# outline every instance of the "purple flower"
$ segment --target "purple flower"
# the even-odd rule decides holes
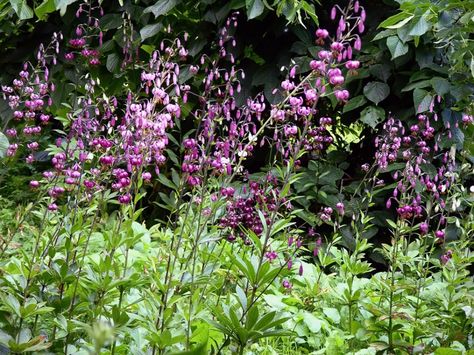
[[[445,237],[445,232],[442,230],[437,230],[435,233],[436,238],[441,242],[444,241]]]
[[[121,204],[129,204],[131,201],[131,196],[130,194],[127,194],[119,196],[119,199],[118,199]]]
[[[270,262],[274,260],[278,257],[278,254],[274,251],[269,251],[265,253],[265,256]]]
[[[285,289],[289,289],[288,290],[292,288],[292,284],[287,280],[285,280],[287,279],[283,280],[282,285]]]
[[[429,228],[429,226],[427,222],[422,222],[420,225],[420,234],[424,235],[425,234],[428,232]]]
[[[447,264],[452,257],[453,252],[451,251],[453,250],[448,250],[447,252],[440,257],[440,260],[443,265]]]

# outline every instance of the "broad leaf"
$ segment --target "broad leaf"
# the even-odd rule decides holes
[[[353,110],[364,105],[367,101],[363,95],[359,95],[350,99],[344,106],[343,111],[345,113]]]
[[[374,129],[385,117],[385,112],[382,108],[373,106],[371,106],[364,109],[361,113],[360,120],[367,125]]]
[[[7,150],[9,146],[9,142],[7,137],[1,132],[0,133],[0,158],[1,158],[5,157],[6,153]]]
[[[428,111],[433,100],[433,98],[431,94],[430,94],[425,90],[423,90],[418,88],[414,90],[413,95],[413,99],[416,112],[417,113],[425,112]]]
[[[260,0],[246,0],[246,7],[247,11],[248,19],[252,19],[257,17],[261,15],[263,13],[264,9],[264,3]]]
[[[397,29],[402,27],[412,20],[414,17],[414,15],[406,14],[408,13],[401,13],[393,16],[383,22],[382,23],[379,27],[384,27],[390,29]],[[395,20],[398,20],[399,19],[401,20],[397,22],[389,25],[386,24],[391,23]],[[401,15],[398,17],[396,16]]]
[[[386,83],[378,82],[368,82],[370,83],[366,84],[363,90],[365,97],[376,104],[377,106],[379,102],[380,102],[387,98],[390,92],[390,88],[389,87]]]
[[[42,4],[35,8],[35,13],[37,17],[41,20],[44,20],[46,17],[46,15],[55,11],[56,11],[56,8],[54,0],[44,0]]]
[[[119,64],[120,59],[118,55],[115,53],[111,53],[111,54],[107,56],[107,60],[106,65],[107,69],[111,72],[114,72],[117,68]]]
[[[149,7],[147,7],[144,11],[144,13],[153,13],[155,17],[156,17],[167,14],[168,13],[176,6],[181,3],[181,0],[160,0],[153,5]]]
[[[148,38],[152,37],[158,33],[159,33],[163,26],[161,23],[155,23],[157,24],[153,24],[147,25],[140,30],[140,34],[142,42]]]
[[[339,313],[337,309],[328,307],[329,308],[323,308],[323,313],[330,319],[335,323],[337,324],[340,322],[341,318]]]
[[[59,9],[61,17],[62,16],[64,16],[66,12],[68,6],[78,1],[79,0],[55,0],[55,5],[56,9]]]
[[[34,14],[32,9],[27,4],[26,0],[10,0],[10,3],[13,9],[18,16],[20,20],[24,20],[32,18]]]
[[[317,334],[321,329],[322,325],[322,321],[314,316],[314,315],[306,311],[303,315],[303,319],[305,323],[311,332]]]
[[[431,83],[433,88],[438,95],[444,95],[450,92],[451,87],[450,83],[447,79],[440,77],[434,77],[431,79]]]
[[[430,24],[427,20],[427,17],[425,13],[424,15],[420,17],[418,21],[412,26],[408,34],[412,36],[421,36],[425,34],[430,28]]]
[[[369,70],[370,74],[371,74],[380,80],[385,82],[390,78],[391,74],[391,69],[390,65],[386,64],[378,64],[370,66]]]
[[[408,44],[403,43],[398,36],[390,36],[392,37],[388,37],[386,42],[393,59],[394,59],[403,55],[407,53],[409,48]]]

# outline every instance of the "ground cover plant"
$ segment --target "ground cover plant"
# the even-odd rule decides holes
[[[1,353],[136,354],[474,354],[474,298],[472,237],[474,232],[473,57],[470,48],[474,2],[466,1],[335,2],[287,1],[182,1],[172,0],[121,2],[45,1],[41,3],[11,0],[0,4],[1,42],[6,59],[1,88],[0,179],[0,344]],[[38,45],[22,44],[21,38],[28,38]]]

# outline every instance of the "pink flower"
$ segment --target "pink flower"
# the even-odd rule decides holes
[[[338,42],[333,42],[331,45],[331,49],[334,51],[339,52],[343,50],[344,49],[344,45],[342,43]]]
[[[360,62],[358,61],[353,60],[355,61],[350,60],[352,61],[347,61],[345,65],[347,69],[352,70],[358,69],[360,65]]]
[[[342,102],[346,102],[349,98],[349,92],[346,90],[337,90],[333,92],[337,100]]]
[[[331,52],[324,50],[322,50],[318,52],[318,55],[319,59],[323,60],[325,59],[327,60],[331,58],[332,56]]]
[[[285,135],[288,136],[293,136],[297,134],[298,130],[297,126],[286,126],[284,129]]]
[[[152,176],[150,172],[143,172],[142,174],[142,178],[145,182],[149,182],[150,181]]]
[[[328,37],[329,36],[329,32],[325,29],[318,29],[316,32],[316,36],[319,38],[323,39]]]
[[[326,68],[326,64],[322,61],[316,60],[312,60],[310,63],[310,65],[311,69],[316,71],[325,72]]]
[[[331,84],[336,86],[338,85],[342,85],[344,82],[344,77],[339,75],[335,75],[337,76],[331,76],[329,80]]]
[[[288,80],[286,80],[281,83],[281,87],[285,90],[290,91],[294,89],[295,87],[294,83]]]
[[[336,208],[338,212],[340,215],[344,215],[344,207],[345,209],[344,203],[340,202],[339,201],[336,205]]]

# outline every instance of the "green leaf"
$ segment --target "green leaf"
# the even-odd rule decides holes
[[[397,229],[397,224],[393,221],[389,219],[386,219],[386,221],[389,225],[391,227],[394,229]]]
[[[32,9],[27,4],[26,0],[10,0],[10,3],[15,12],[19,18],[20,20],[24,20],[32,18],[34,14]]]
[[[388,26],[390,26],[395,24],[403,20],[407,17],[409,16],[409,14],[404,12],[403,12],[396,14],[388,18],[379,24],[378,28],[385,28]]]
[[[68,6],[78,1],[79,0],[54,0],[55,2],[55,7],[60,10],[60,15],[63,16],[65,15],[66,11]]]
[[[439,348],[435,350],[434,354],[437,355],[460,355],[463,353],[460,351],[455,350],[448,348]]]
[[[421,81],[417,81],[409,83],[408,85],[401,89],[401,92],[404,92],[411,91],[418,88],[419,89],[429,87],[432,85],[431,80],[419,80]]]
[[[474,78],[474,57],[472,57],[471,60],[470,66],[471,74]]]
[[[378,103],[384,100],[388,96],[390,92],[390,88],[386,83],[380,82],[368,82],[370,83],[366,84],[363,90],[365,96],[371,101],[378,105]]]
[[[390,78],[391,74],[391,69],[390,65],[386,64],[378,64],[374,65],[371,65],[369,69],[370,74],[374,76],[380,80],[385,82]]]
[[[360,120],[367,125],[374,129],[385,117],[385,112],[382,108],[374,106],[370,106],[365,109],[361,112]]]
[[[419,19],[411,28],[408,34],[412,36],[421,36],[425,34],[430,28],[430,24],[427,20],[427,16],[428,12],[419,18]]]
[[[253,61],[260,66],[264,65],[265,64],[265,60],[255,52],[255,51],[251,45],[249,45],[244,48],[244,54],[245,58],[247,58]],[[255,80],[258,80],[258,77],[256,77]],[[265,84],[266,80],[265,82],[260,83],[262,84]],[[261,71],[264,72],[265,74],[265,71]]]
[[[152,37],[158,33],[160,32],[163,27],[164,26],[160,23],[155,23],[157,24],[153,24],[147,25],[140,30],[140,34],[142,42],[148,38]]]
[[[322,186],[327,185],[335,185],[344,175],[344,171],[333,165],[314,161],[309,164],[309,169],[315,173],[317,184]]]
[[[331,320],[335,323],[338,324],[340,321],[340,315],[337,309],[335,308],[323,308],[323,313]]]
[[[407,53],[409,48],[408,44],[403,43],[398,36],[390,36],[389,38],[388,36],[386,43],[389,50],[392,56],[392,60],[403,55]]]
[[[301,7],[305,12],[308,16],[309,15],[316,25],[320,24],[319,23],[319,19],[316,13],[314,5],[309,3],[305,1],[302,1],[301,6]]]
[[[207,337],[204,342],[199,343],[196,347],[194,347],[187,351],[176,352],[169,354],[172,355],[204,355],[208,354],[207,347],[208,341],[208,337],[209,335],[207,333]]]
[[[306,312],[303,315],[303,319],[309,330],[313,333],[318,333],[321,329],[322,325],[322,321],[314,316],[313,314]]]
[[[116,29],[123,25],[123,20],[121,16],[118,14],[105,14],[100,20],[100,25],[102,29],[102,30],[106,31],[112,29]]]
[[[238,300],[241,305],[243,310],[246,311],[247,309],[247,297],[243,289],[238,285],[236,287],[236,295]]]
[[[431,94],[430,94],[425,90],[418,88],[414,90],[413,95],[413,99],[416,112],[417,113],[428,111],[432,102],[433,98]]]
[[[145,8],[144,13],[150,13],[150,12],[154,14],[155,18],[159,16],[164,15],[168,13],[176,6],[181,3],[182,0],[160,0],[153,5],[149,7]]]
[[[343,113],[345,113],[353,110],[364,105],[367,101],[363,95],[359,95],[350,99],[344,106],[343,111]]]
[[[390,17],[384,21],[379,25],[379,28],[397,29],[402,27],[408,23],[409,22],[414,18],[414,15],[404,12],[400,13]]]
[[[35,8],[35,13],[38,18],[38,19],[43,20],[46,18],[46,15],[55,11],[56,11],[56,8],[54,0],[45,0],[42,4]]]
[[[431,79],[431,83],[433,88],[438,95],[442,96],[450,92],[451,87],[450,83],[447,79],[440,77],[434,77]]]
[[[110,72],[114,72],[117,68],[120,60],[118,55],[115,53],[111,53],[111,54],[107,56],[107,60],[106,65],[107,68]]]
[[[140,47],[140,48],[147,53],[151,55],[155,49],[155,47],[151,45],[150,45],[145,44]]]
[[[372,40],[372,41],[376,41],[393,35],[396,34],[396,31],[388,29],[389,30],[384,30],[379,32]]]
[[[248,20],[253,19],[259,16],[263,13],[264,9],[264,5],[262,1],[263,0],[246,0],[246,5]]]
[[[5,157],[7,149],[8,149],[9,145],[9,141],[7,137],[1,132],[0,133],[0,159]]]

